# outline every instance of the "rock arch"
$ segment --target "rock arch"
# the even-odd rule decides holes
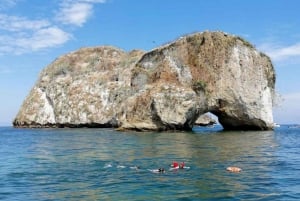
[[[273,128],[272,104],[275,84],[275,72],[269,57],[255,49],[250,43],[239,37],[220,32],[201,32],[181,37],[177,40],[148,52],[138,51],[126,52],[117,48],[107,46],[91,48],[84,48],[60,57],[43,70],[38,81],[24,102],[13,123],[17,127],[59,127],[68,126],[75,127],[81,125],[96,127],[117,127],[121,129],[150,130],[191,130],[198,116],[207,112],[211,112],[217,116],[224,129],[265,130]]]

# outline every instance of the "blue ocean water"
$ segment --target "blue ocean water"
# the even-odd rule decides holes
[[[300,128],[285,125],[272,131],[256,132],[223,132],[220,127],[208,128],[195,127],[192,132],[162,132],[158,133],[150,132],[143,133],[133,132],[118,132],[111,129],[16,129],[9,127],[0,127],[0,200],[32,200],[36,201],[57,200],[188,200],[300,200]],[[187,169],[169,170],[172,161],[185,162]],[[243,169],[241,173],[231,173],[226,171],[227,166],[237,166]],[[165,168],[165,173],[155,173],[150,170]]]

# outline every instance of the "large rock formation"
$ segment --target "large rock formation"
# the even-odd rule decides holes
[[[190,130],[198,117],[208,111],[218,116],[219,121],[225,129],[256,129],[260,130],[271,129],[273,125],[272,108],[272,103],[275,81],[275,73],[269,57],[259,52],[250,44],[241,38],[221,32],[203,32],[189,35],[180,38],[174,42],[157,48],[149,52],[144,52],[135,50],[128,53],[113,47],[106,47],[84,48],[60,57],[41,72],[40,77],[23,104],[13,123],[15,127],[117,127],[121,129],[150,130],[167,130],[171,129]]]

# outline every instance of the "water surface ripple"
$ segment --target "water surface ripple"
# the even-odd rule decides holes
[[[194,127],[193,132],[165,132],[157,133],[117,132],[112,129],[17,129],[6,127],[0,127],[0,200],[33,200],[37,201],[52,200],[203,200],[300,200],[300,129],[287,126],[282,126],[273,131],[255,132],[223,132],[219,126],[211,129]],[[183,161],[190,169],[169,170],[172,161]],[[242,173],[230,173],[226,171],[226,167],[234,165],[243,168]],[[161,167],[166,169],[166,173],[154,173],[150,171]]]

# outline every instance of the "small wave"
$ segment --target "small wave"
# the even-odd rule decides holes
[[[109,168],[113,167],[112,164],[106,164],[105,163],[104,168]]]

